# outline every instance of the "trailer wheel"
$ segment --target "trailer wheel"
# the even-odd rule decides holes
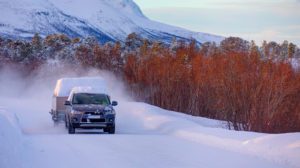
[[[56,127],[60,124],[59,123],[58,121],[54,121],[53,124],[54,127]]]
[[[67,117],[66,115],[65,118],[65,128],[68,128]]]

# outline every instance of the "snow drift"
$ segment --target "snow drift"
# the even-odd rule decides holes
[[[17,117],[12,113],[10,113],[6,111],[0,106],[0,167],[3,168],[16,167],[14,168],[21,167],[22,163],[21,161],[22,155],[23,141],[20,128],[19,129],[18,121]]]

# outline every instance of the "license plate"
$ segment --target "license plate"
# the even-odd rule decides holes
[[[92,115],[87,117],[89,118],[87,119],[101,119],[101,116],[99,115]]]

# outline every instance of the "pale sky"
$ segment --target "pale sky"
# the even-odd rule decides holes
[[[261,44],[262,40],[273,41],[281,43],[285,40],[292,42],[300,46],[300,0],[134,0],[139,5],[146,16],[150,19],[196,31],[203,32],[225,36],[238,36],[248,40],[255,40],[257,44]]]

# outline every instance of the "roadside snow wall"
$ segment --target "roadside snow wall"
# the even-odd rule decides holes
[[[7,112],[0,107],[0,168],[21,168],[22,166],[21,162],[22,154],[22,134],[19,126],[17,117],[13,114]]]

